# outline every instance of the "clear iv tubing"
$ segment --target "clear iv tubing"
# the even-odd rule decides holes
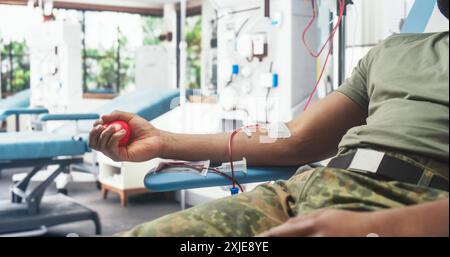
[[[321,56],[326,46],[330,43],[332,44],[332,40],[340,25],[341,24],[345,9],[345,0],[339,0],[340,7],[338,20],[327,40],[321,48],[318,53],[314,53],[310,48],[306,41],[306,34],[309,30],[316,19],[317,17],[317,12],[318,12],[316,8],[315,0],[311,0],[312,4],[313,14],[313,16],[306,27],[302,34],[302,40],[304,45],[308,51],[311,56],[317,58]]]
[[[329,50],[325,61],[321,71],[318,79],[309,97],[305,106],[304,111],[308,109],[321,81],[330,57],[333,45],[334,36],[338,29],[342,21],[345,9],[345,0],[339,0],[340,7],[339,16],[337,23],[329,37],[321,49],[317,54],[313,53],[306,42],[305,37],[306,33],[310,28],[317,17],[316,13],[315,0],[311,0],[312,4],[313,12],[313,16],[305,29],[303,33],[303,43],[308,51],[310,55],[316,58],[320,57],[320,56],[327,45],[329,45]]]
[[[184,163],[171,162],[167,164],[174,166],[175,167],[184,167],[193,169],[199,172],[201,172],[206,168],[202,165],[191,165]],[[215,168],[208,168],[208,170],[214,173],[224,177],[230,180],[231,181],[235,181],[235,179],[234,179],[228,175],[220,171],[219,169]],[[244,192],[243,188],[240,184],[236,182],[237,185],[242,192]]]
[[[306,34],[311,27],[317,17],[317,12],[315,2],[315,0],[311,0],[312,4],[313,12],[313,16],[304,31],[302,35],[303,42],[306,48],[311,56],[316,58],[320,57],[324,50],[327,45],[329,45],[329,48],[326,59],[315,86],[309,97],[304,109],[306,111],[309,107],[313,97],[315,94],[322,78],[330,57],[333,45],[334,36],[338,29],[342,21],[345,9],[345,0],[339,0],[340,7],[339,16],[337,23],[333,29],[330,35],[318,53],[313,53],[306,41]],[[229,142],[229,149],[230,165],[232,176],[233,188],[235,189],[237,183],[235,179],[234,167],[233,160],[233,150],[232,145],[234,137],[245,128],[248,129],[257,128],[261,127],[258,125],[253,125],[251,126],[247,126],[243,128],[240,128],[232,132]],[[239,186],[242,192],[243,191],[239,184]]]
[[[236,188],[236,184],[237,184],[235,177],[234,167],[233,154],[233,148],[232,146],[234,137],[245,129],[257,129],[261,126],[257,125],[250,125],[252,126],[247,126],[242,128],[236,129],[238,130],[233,131],[230,137],[229,144],[229,149],[230,165],[232,177],[233,188]],[[241,190],[243,193],[242,187]]]
[[[209,168],[210,171],[214,172],[214,173],[224,177],[232,181],[236,181],[233,178],[217,169],[218,168]],[[237,185],[241,191],[242,192],[244,192],[244,190],[242,186],[237,182],[236,183]]]

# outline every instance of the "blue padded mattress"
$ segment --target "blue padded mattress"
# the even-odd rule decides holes
[[[31,96],[30,90],[25,90],[21,92],[20,92],[13,96],[9,97],[5,99],[0,99],[0,121],[1,121],[7,118],[7,115],[4,115],[3,112],[8,109],[15,108],[19,108],[28,107],[30,103],[30,94]]]
[[[115,110],[123,111],[137,114],[147,120],[150,121],[166,113],[179,104],[179,90],[175,89],[168,89],[162,88],[160,89],[153,89],[141,90],[120,96],[97,109],[93,112],[102,115],[109,114]],[[91,131],[94,120],[90,121],[79,121],[78,126],[79,130],[83,132]],[[74,126],[70,125],[71,126],[65,126],[57,130],[58,133],[74,133]]]
[[[69,135],[63,135],[54,133],[34,132],[20,132],[18,133],[0,133],[0,161],[21,160],[43,159],[64,156],[75,156],[84,154],[89,151],[87,144],[87,135],[80,137],[76,137]]]

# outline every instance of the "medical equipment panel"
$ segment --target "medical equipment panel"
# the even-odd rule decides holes
[[[302,111],[306,101],[313,88],[316,81],[316,60],[309,56],[301,41],[301,35],[312,16],[311,7],[309,1],[295,0],[275,0],[269,1],[254,0],[250,1],[215,1],[218,6],[218,17],[218,90],[223,120],[240,120],[246,123],[288,121]],[[312,46],[317,46],[318,29],[315,23],[308,33],[308,43]]]
[[[38,24],[32,31],[29,36],[30,52],[30,65],[31,77],[30,79],[31,95],[30,105],[33,107],[44,107],[49,109],[50,113],[65,113],[75,106],[76,102],[81,100],[82,96],[82,65],[81,28],[79,24],[55,21]]]
[[[162,45],[155,45],[151,46],[143,46],[136,49],[136,78],[135,76],[136,88],[139,90],[150,88],[162,88],[160,87],[170,88],[169,82],[170,80],[169,75],[169,57],[168,52],[166,47]]]

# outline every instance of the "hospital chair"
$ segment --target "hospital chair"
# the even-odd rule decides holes
[[[153,119],[168,111],[173,103],[171,102],[179,95],[178,90],[162,89],[154,89],[150,90],[141,90],[121,96],[115,99],[96,110],[94,114],[43,114],[32,124],[35,130],[45,130],[46,124],[52,122],[70,121],[76,124],[67,124],[51,132],[51,133],[76,135],[89,133],[92,128],[93,120],[99,119],[99,115],[108,114],[117,109],[137,114],[148,120]],[[88,165],[84,163],[72,165],[71,172],[64,173],[59,176],[55,180],[58,192],[64,194],[68,194],[67,185],[71,183],[93,181],[97,181],[98,188],[101,188],[96,178],[97,172],[96,162],[94,153],[92,164]],[[44,181],[51,171],[37,173],[32,181]],[[16,183],[24,178],[27,174],[17,174],[13,176],[13,182]]]
[[[0,99],[0,121],[2,121],[6,119],[8,115],[4,113],[7,109],[18,108],[24,108],[29,106],[30,102],[30,90],[28,89],[11,96],[4,99]]]
[[[88,147],[88,133],[92,128],[93,120],[99,119],[100,115],[109,113],[116,109],[135,113],[149,120],[153,119],[170,110],[179,95],[178,90],[166,89],[151,90],[135,92],[119,97],[98,109],[96,114],[41,114],[38,120],[43,123],[54,121],[74,121],[78,124],[76,129],[69,125],[65,125],[55,131],[50,132],[40,131],[5,133],[0,133],[0,169],[23,168],[31,168],[30,172],[12,186],[11,191],[11,202],[0,202],[0,234],[20,232],[24,231],[25,235],[36,235],[45,232],[47,227],[84,220],[92,220],[96,227],[96,234],[101,233],[99,218],[95,212],[79,204],[60,194],[56,196],[46,197],[46,201],[42,202],[45,191],[59,175],[70,173],[74,166],[81,166],[84,162],[83,156],[91,151]],[[41,180],[42,182],[29,191],[28,188],[31,181],[42,169],[49,166],[58,167]]]
[[[27,89],[5,99],[0,99],[0,126],[1,132],[6,132],[6,128],[3,130],[3,123],[7,121],[11,117],[15,117],[15,130],[19,132],[21,125],[20,127],[21,116],[28,115],[32,115],[34,116],[46,113],[48,113],[48,110],[43,108],[29,108],[30,103],[30,99],[31,93],[29,89]]]
[[[144,180],[144,183],[147,189],[153,192],[165,192],[182,190],[181,203],[182,208],[185,207],[183,190],[190,189],[230,185],[230,181],[223,177],[214,173],[210,173],[205,177],[188,174],[160,173],[158,174],[148,173]],[[433,23],[441,16],[437,9],[436,0],[416,0],[405,22],[401,32],[404,33],[421,33],[437,29],[448,30],[448,20],[443,20],[440,25],[445,25],[441,28],[437,28]],[[288,179],[294,175],[296,171],[301,171],[303,169],[315,168],[322,165],[316,163],[299,168],[300,167],[249,167],[246,174],[237,172],[235,177],[238,182],[242,184],[263,182]]]

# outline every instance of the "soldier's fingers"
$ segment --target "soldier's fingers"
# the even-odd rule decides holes
[[[261,235],[261,236],[266,237],[304,237],[313,235],[315,227],[314,226],[314,221],[311,219],[307,219],[300,222],[294,223],[295,224],[286,223],[280,226],[274,228],[262,234]]]
[[[98,149],[98,141],[100,136],[104,129],[103,126],[99,125],[98,125],[90,132],[89,139],[89,147],[96,150]]]
[[[93,127],[96,127],[100,125],[104,125],[104,121],[102,120],[98,120],[94,122]]]
[[[303,220],[313,219],[317,218],[329,210],[321,209],[323,210],[319,210],[306,215],[297,216],[293,218],[289,219],[287,223],[295,223],[305,221]]]
[[[111,113],[112,114],[102,116],[101,120],[102,119],[106,123],[115,121],[120,120],[127,122],[129,122],[135,115],[131,113],[119,111],[115,111]]]
[[[124,130],[120,130],[120,131],[116,133],[111,136],[109,142],[107,143],[107,147],[110,149],[116,149],[119,145],[121,139],[126,135],[126,131]]]
[[[111,136],[115,133],[115,129],[112,127],[108,127],[102,132],[99,138],[98,145],[98,147],[102,150],[110,150],[108,149],[107,148],[107,144],[109,141]]]

